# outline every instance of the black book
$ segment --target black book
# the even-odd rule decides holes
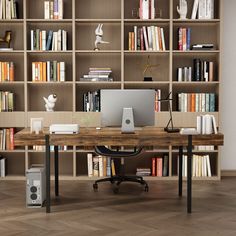
[[[201,70],[202,72],[201,67],[201,60],[199,59],[194,59],[194,68],[193,77],[193,81],[201,81],[201,73],[202,75]]]

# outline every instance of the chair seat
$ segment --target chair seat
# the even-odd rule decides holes
[[[108,148],[105,146],[95,146],[95,153],[99,155],[107,156],[115,158],[113,157],[129,157],[138,155],[142,150],[142,147],[139,147],[137,150],[135,147],[134,151],[120,151],[120,150],[118,151],[112,150]]]

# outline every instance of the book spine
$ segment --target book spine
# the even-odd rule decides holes
[[[14,128],[10,128],[10,145],[9,149],[12,150],[14,150]]]
[[[58,0],[58,19],[63,19],[64,8],[63,4],[63,0]]]
[[[156,158],[152,158],[152,176],[156,176]]]
[[[163,172],[162,174],[163,166],[163,162],[162,158],[156,158],[156,176],[161,177],[162,177],[162,176]]]
[[[99,177],[103,177],[103,157],[101,156],[99,156]]]
[[[63,82],[65,81],[65,62],[60,62],[60,81]]]
[[[44,1],[44,19],[50,19],[50,1]]]

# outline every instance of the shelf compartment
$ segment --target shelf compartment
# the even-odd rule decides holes
[[[14,82],[19,82],[19,81],[23,82],[24,80],[24,54],[22,53],[13,54],[10,52],[8,53],[3,53],[5,54],[0,53],[0,61],[3,62],[13,62],[14,64]]]
[[[125,19],[135,19],[132,15],[132,10],[135,9],[138,11],[139,7],[139,1],[134,0],[130,0],[128,1],[124,1],[124,15]],[[169,13],[170,1],[168,0],[155,0],[155,8],[161,9],[162,13],[162,17],[159,19],[166,19],[170,18],[170,11]]]
[[[46,112],[28,112],[27,119],[27,127],[30,127],[31,123],[31,118],[39,118],[39,117],[43,118],[43,125],[44,127],[48,127],[52,124],[58,123],[56,124],[70,123],[68,124],[72,123],[72,112],[56,112],[58,111],[52,112],[48,112],[44,111]]]
[[[220,0],[214,0],[214,18],[219,19],[220,13],[220,9],[219,11],[220,5]],[[179,0],[173,0],[173,17],[174,19],[178,19],[179,17],[179,15],[176,9],[179,4]],[[194,0],[189,0],[187,1],[188,7],[187,18],[190,19],[191,19],[192,10],[193,8]]]
[[[75,26],[76,26],[75,34],[76,42],[76,50],[92,50],[96,47],[94,43],[96,39],[95,31],[98,25],[98,24],[93,22],[83,23],[79,23],[77,22]],[[104,35],[103,36],[103,40],[109,42],[109,44],[100,44],[99,47],[102,50],[121,50],[121,36],[120,38],[121,32],[121,23],[117,23],[111,22],[113,23],[104,23],[103,26],[103,31]]]
[[[152,77],[153,82],[168,82],[169,80],[169,55],[167,54],[139,54],[133,55],[132,53],[130,54],[125,54],[124,63],[124,73],[125,81],[143,81],[145,76],[146,77]],[[157,65],[157,66],[149,68],[147,71],[144,75],[143,72],[148,61],[148,57],[149,59],[149,64],[152,65]]]
[[[3,153],[0,151],[1,156],[6,158],[6,170],[7,174],[6,178],[9,177],[22,176],[22,178],[25,174],[25,153],[19,152],[3,152]],[[2,179],[4,179],[3,177]]]
[[[26,17],[29,19],[44,19],[44,1],[27,0],[26,7]],[[72,17],[72,0],[63,0],[64,16],[63,18],[66,19],[71,19]]]
[[[212,43],[214,46],[214,50],[218,50],[220,44],[218,34],[219,36],[220,29],[219,24],[212,23],[206,24],[208,25],[204,24],[199,23],[199,24],[189,22],[185,23],[175,23],[173,27],[173,33],[174,37],[173,44],[173,49],[176,50],[178,49],[178,28],[180,27],[191,28],[190,45],[197,44],[205,44]],[[198,53],[201,50],[197,50]]]
[[[21,112],[25,111],[24,110],[24,84],[22,83],[13,83],[7,82],[9,83],[0,83],[0,91],[9,91],[14,93],[14,111]]]
[[[59,175],[73,176],[73,153],[60,152],[59,155]],[[40,164],[40,165],[45,163],[45,156],[44,152],[29,152],[28,156],[29,160],[28,158],[29,167],[28,165],[29,169],[31,165],[36,164]],[[51,175],[54,175],[54,153],[51,153],[50,162],[50,167]]]
[[[28,77],[27,81],[32,81],[32,62],[42,62],[50,61],[65,62],[65,81],[68,82],[72,82],[72,55],[71,53],[67,53],[59,54],[58,53],[54,54],[40,53],[35,52],[33,53],[28,54]],[[39,82],[34,82],[37,83]]]
[[[88,19],[84,18],[86,19],[75,19],[75,22],[78,23],[108,23],[112,22],[117,23],[121,23],[121,19]]]
[[[55,83],[48,83],[38,84],[35,82],[36,83],[32,83],[28,84],[27,88],[28,96],[28,111],[45,111],[45,103],[43,99],[43,97],[47,97],[51,94],[55,94],[58,96],[54,111],[71,111],[73,110],[72,106],[73,102],[73,100],[72,96],[68,96],[68,94],[73,94],[73,86],[72,84],[62,83],[57,83],[57,86],[55,86]]]
[[[105,83],[87,84],[88,83],[84,84],[78,83],[76,85],[76,111],[83,111],[83,94],[87,93],[89,91],[96,91],[102,89],[121,89],[121,85],[116,83],[109,83],[103,84]]]
[[[134,23],[130,22],[126,22],[124,28],[124,46],[125,50],[128,50],[129,48],[129,32],[134,32],[134,26],[137,26],[137,28],[141,28],[142,26],[146,26],[146,32],[148,26],[155,26],[160,27],[164,29],[164,34],[165,44],[166,50],[169,50],[169,43],[170,41],[169,36],[170,38],[169,31],[169,23],[161,22],[136,22]],[[162,51],[152,51],[155,52],[164,52]],[[135,51],[133,52],[137,52],[139,51]]]
[[[219,125],[219,113],[217,112],[206,112],[208,113],[200,112],[172,112],[173,120],[175,128],[176,127],[196,127],[197,120],[197,116],[206,114],[210,114],[215,116],[217,128]]]
[[[219,55],[217,54],[202,53],[198,54],[183,54],[179,53],[181,54],[174,54],[173,57],[173,68],[172,75],[173,81],[177,81],[177,68],[186,67],[192,67],[192,74],[193,76],[194,60],[195,59],[199,59],[202,61],[212,61],[214,64],[214,73],[213,71],[214,78],[214,82],[219,81]],[[207,81],[206,83],[208,83]]]
[[[58,31],[59,29],[67,31],[67,48],[68,50],[72,50],[72,24],[69,22],[65,22],[62,24],[53,24],[50,22],[44,22],[42,25],[42,22],[28,22],[27,25],[27,49],[30,50],[31,48],[31,30],[37,30],[35,29],[45,30],[47,31],[47,35],[48,35],[48,31],[51,30],[54,32]],[[45,53],[48,52],[56,52],[51,50],[49,51],[41,51]],[[66,51],[55,51],[61,53],[62,52],[68,52]]]
[[[80,127],[101,127],[101,113],[99,112],[77,112],[72,114],[72,123],[79,124]]]
[[[5,35],[5,31],[12,31],[11,40],[11,42],[10,47],[14,49],[12,50],[24,50],[24,43],[23,26],[23,22],[16,21],[18,22],[8,22],[4,24],[0,24],[0,30],[1,34]],[[3,43],[1,43],[1,47],[6,48],[7,48],[7,44]],[[13,51],[8,51],[6,52],[10,53]],[[1,50],[0,52],[2,52]],[[3,45],[5,46],[2,46]]]
[[[24,127],[25,125],[25,112],[0,112],[0,123],[2,128],[15,127]]]
[[[75,1],[75,18],[82,19],[121,19],[121,1],[119,0],[102,0],[98,1],[94,0],[79,0]]]
[[[113,78],[113,81],[121,81],[121,54],[117,53],[113,54],[94,54],[92,58],[91,55],[85,54],[77,54],[76,57],[76,81],[80,81],[80,78],[84,76],[82,75],[88,74],[89,70],[89,68],[93,67],[94,68],[111,68],[112,70],[111,78]]]

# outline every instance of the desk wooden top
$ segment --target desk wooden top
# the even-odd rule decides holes
[[[49,134],[49,129],[45,128],[42,133],[38,134],[38,135],[31,133],[29,128],[24,129],[15,134],[14,139],[14,145],[19,146],[45,145],[45,135],[48,134],[50,135],[50,145],[87,146],[96,146],[100,145],[117,146],[170,146],[168,145],[177,146],[186,146],[188,142],[188,135],[182,135],[179,133],[168,133],[159,128],[153,127],[146,127],[139,130],[132,134],[122,134],[119,128],[101,128],[99,131],[95,128],[80,128],[80,132],[77,134]],[[193,145],[214,145],[216,146],[223,145],[224,141],[224,137],[223,134],[212,134],[210,135],[193,135]]]

